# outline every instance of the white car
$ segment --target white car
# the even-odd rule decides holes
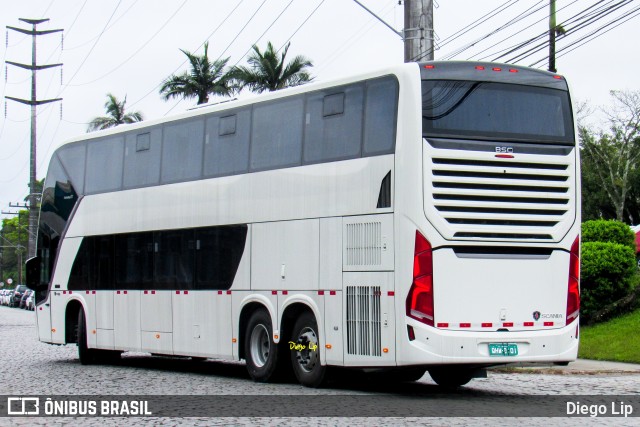
[[[31,293],[27,299],[25,305],[26,303],[26,309],[28,310],[32,310],[33,312],[35,305],[35,292],[31,292]]]
[[[3,305],[8,306],[9,304],[10,295],[12,294],[11,290],[5,289],[4,289],[0,291],[0,304]]]

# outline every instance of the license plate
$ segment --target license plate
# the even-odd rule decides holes
[[[511,343],[488,343],[489,356],[518,356],[518,349],[517,344]]]

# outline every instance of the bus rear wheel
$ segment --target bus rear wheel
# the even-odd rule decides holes
[[[247,325],[245,335],[244,346],[247,370],[252,379],[259,382],[268,382],[275,379],[278,363],[278,350],[277,346],[272,339],[272,326],[271,319],[266,310],[261,309],[253,313]]]
[[[468,383],[474,376],[474,370],[469,368],[452,366],[442,366],[444,367],[433,368],[429,369],[429,373],[434,382],[436,382],[441,387],[449,389],[460,387]]]
[[[325,379],[326,370],[326,366],[322,366],[320,360],[318,330],[317,323],[314,315],[308,312],[304,312],[297,319],[294,326],[291,338],[291,363],[296,377],[301,384],[308,387],[318,387],[322,385]]]
[[[88,365],[96,362],[96,350],[88,348],[87,342],[87,338],[86,319],[84,311],[81,308],[78,315],[77,330],[77,336],[78,354],[81,365]]]

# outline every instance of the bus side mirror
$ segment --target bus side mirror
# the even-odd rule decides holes
[[[30,289],[35,291],[40,284],[40,273],[41,261],[40,257],[35,257],[31,258],[26,261],[26,286]]]

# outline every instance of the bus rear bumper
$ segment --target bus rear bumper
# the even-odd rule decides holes
[[[406,347],[404,351],[399,351],[398,365],[466,364],[483,365],[491,365],[526,362],[531,363],[570,362],[576,360],[579,342],[577,335],[578,331],[578,320],[563,328],[532,331],[495,332],[451,331],[433,328],[408,318],[407,324],[413,328],[415,339],[410,341],[405,330],[405,339],[401,345]],[[495,354],[498,347],[513,353],[509,355]]]

